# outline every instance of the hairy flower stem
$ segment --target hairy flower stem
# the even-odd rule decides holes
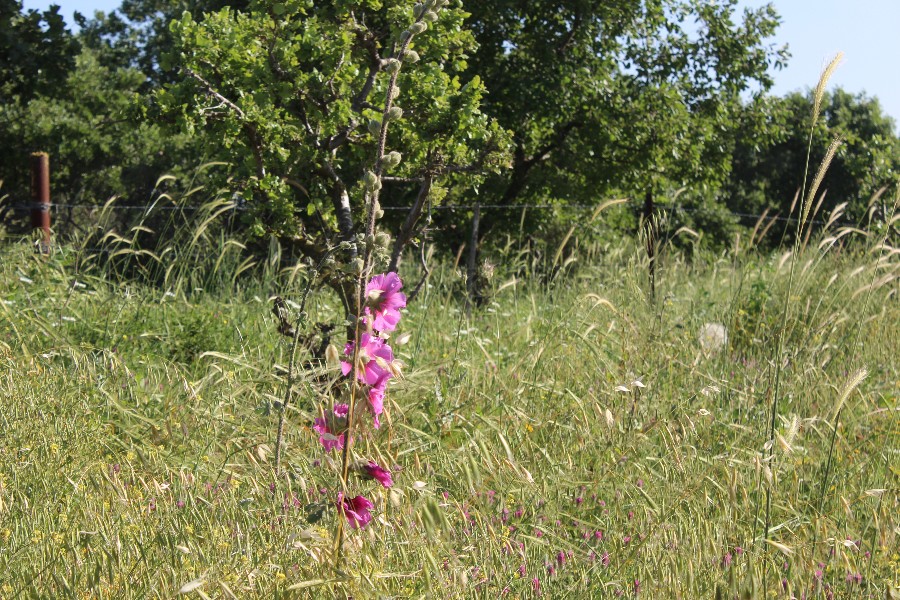
[[[415,35],[410,31],[396,53],[396,60],[400,61],[400,65],[391,74],[386,92],[384,107],[376,152],[374,173],[379,183],[384,172],[384,158],[391,112],[398,77],[403,64],[403,60]],[[357,294],[359,307],[365,304],[363,296],[365,288],[364,283],[366,278],[371,270],[374,245],[372,241],[374,237],[380,191],[380,184],[366,193],[366,207],[367,213],[365,235],[365,246],[363,266],[357,281]],[[416,19],[415,23],[423,22],[421,16]],[[360,336],[357,332],[357,342]]]
[[[364,241],[365,247],[362,266],[358,275],[355,292],[356,304],[351,377],[351,391],[348,420],[341,462],[341,487],[344,494],[348,495],[348,482],[354,421],[357,410],[356,405],[360,392],[359,377],[360,369],[359,352],[362,334],[361,319],[365,302],[365,282],[372,269],[375,227],[377,217],[381,178],[384,172],[384,158],[391,110],[400,69],[399,65],[391,73],[386,92],[384,107],[376,152],[374,172],[378,185],[367,191],[365,196],[367,215]],[[338,522],[334,548],[334,568],[340,568],[344,535],[343,519],[338,517]],[[401,65],[415,34],[410,31],[395,54]],[[420,15],[414,22],[419,24],[423,19]]]
[[[332,254],[334,250],[328,250],[323,256],[318,264],[310,272],[308,280],[304,290],[297,319],[293,327],[293,334],[288,366],[287,383],[279,415],[275,448],[275,473],[276,479],[281,476],[281,460],[283,445],[284,429],[287,409],[291,402],[297,349],[298,347],[301,327],[306,319],[305,307],[310,291],[319,271],[327,258]]]

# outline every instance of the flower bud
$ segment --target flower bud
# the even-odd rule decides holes
[[[352,260],[350,264],[351,269],[353,273],[358,274],[362,272],[364,265],[362,258],[357,257]]]
[[[420,34],[427,30],[427,24],[422,21],[418,21],[410,26],[409,30],[412,35]]]
[[[390,88],[390,96],[391,100],[395,100],[400,94],[400,90],[399,86],[394,86]]]
[[[426,10],[426,6],[421,2],[415,4],[413,8],[413,15],[416,20],[418,20]]]
[[[408,50],[403,56],[403,60],[410,63],[415,63],[419,61],[420,57],[417,52],[412,50]]]
[[[406,42],[412,35],[411,31],[409,30],[405,30],[401,33],[400,37],[400,41],[402,42]]]
[[[433,22],[437,21],[438,17],[437,13],[433,11],[426,11],[423,15],[422,20],[425,22]]]
[[[392,106],[387,113],[387,118],[390,120],[399,120],[403,115],[403,111],[400,107],[396,106]]]
[[[377,232],[375,238],[375,242],[378,247],[385,248],[390,244],[391,237],[388,233],[384,232]]]
[[[326,365],[330,368],[337,368],[340,364],[340,358],[338,350],[333,344],[329,344],[326,348],[325,353]]]
[[[367,126],[369,133],[377,138],[380,135],[382,124],[380,120],[376,119],[370,119]]]
[[[390,58],[384,62],[384,70],[391,74],[395,73],[400,70],[401,65],[400,61],[394,58]]]
[[[384,165],[388,168],[393,168],[397,167],[400,163],[402,159],[402,155],[397,151],[393,151],[382,157]]]
[[[373,235],[367,235],[366,238],[365,242],[367,250],[371,250],[374,249],[375,240],[375,236]]]
[[[363,182],[366,189],[371,191],[376,189],[376,185],[378,184],[378,176],[373,172],[367,170],[363,178]]]

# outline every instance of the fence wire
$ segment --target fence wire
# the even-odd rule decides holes
[[[535,210],[592,210],[597,208],[599,204],[493,204],[439,205],[430,207],[430,211],[474,211],[476,206],[481,210],[510,211]],[[204,205],[193,205],[175,206],[150,204],[152,205],[110,205],[107,209],[115,211],[140,211],[144,212],[165,211],[176,211],[193,212],[203,210]],[[739,219],[752,219],[758,221],[764,216],[766,220],[788,223],[796,223],[800,220],[795,217],[788,217],[777,215],[765,215],[728,210],[728,214]],[[703,212],[705,208],[659,203],[654,208],[660,211],[672,211],[688,213]],[[50,208],[69,209],[103,209],[103,205],[55,203],[51,203]],[[0,211],[5,209],[17,212],[30,212],[34,207],[30,204],[12,204],[5,207],[0,202]],[[383,211],[409,211],[411,206],[381,206]],[[814,225],[825,225],[828,221],[813,219],[805,222]],[[250,209],[237,205],[231,208],[231,212],[244,212]],[[856,224],[842,221],[833,223],[839,226],[852,226]],[[643,204],[630,201],[631,206],[640,208]]]

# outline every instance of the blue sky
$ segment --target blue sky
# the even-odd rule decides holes
[[[845,61],[832,78],[830,87],[841,86],[854,93],[863,92],[878,97],[885,112],[894,118],[900,129],[900,69],[897,64],[900,59],[900,0],[771,0],[783,21],[773,41],[778,44],[788,43],[792,56],[787,68],[774,73],[775,84],[774,93],[781,94],[814,86],[824,64],[839,51],[844,51]],[[96,10],[111,11],[119,5],[120,0],[57,0],[67,21],[71,22],[72,11],[79,11],[89,16]],[[23,0],[26,8],[45,8],[51,3],[45,0]],[[739,0],[739,7],[758,7],[766,4],[766,0]]]

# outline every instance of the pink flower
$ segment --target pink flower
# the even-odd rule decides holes
[[[406,296],[399,291],[402,287],[402,282],[396,272],[388,273],[374,276],[366,286],[366,295],[368,306],[365,313],[374,313],[374,319],[372,325],[375,330],[383,332],[389,332],[394,330],[401,316],[399,309],[406,307]]]
[[[344,431],[347,426],[347,419],[349,411],[348,405],[344,404],[335,404],[333,411],[325,411],[325,418],[316,418],[313,426],[314,430],[320,434],[319,440],[326,451],[330,451],[335,448],[342,449],[344,445]],[[342,432],[338,435],[334,434],[339,431]]]
[[[371,521],[372,516],[369,510],[375,507],[369,500],[362,496],[357,496],[351,499],[344,498],[343,493],[339,492],[336,504],[338,511],[342,513],[347,520],[351,528],[363,528]]]
[[[393,483],[391,473],[378,465],[374,461],[369,461],[364,465],[362,467],[362,472],[364,477],[377,480],[382,485],[386,488],[391,487]]]
[[[388,366],[394,359],[391,347],[385,343],[383,339],[367,333],[362,333],[360,340],[361,346],[359,352],[359,359],[364,367],[356,374],[359,381],[371,386],[379,386],[385,383],[391,376]],[[351,363],[342,361],[342,373],[347,376],[353,369]],[[344,355],[352,357],[355,343],[351,342],[345,346]]]
[[[384,398],[387,382],[386,378],[381,384],[370,388],[368,394],[369,405],[374,417],[374,426],[377,430],[380,426],[379,417],[383,411]]]

